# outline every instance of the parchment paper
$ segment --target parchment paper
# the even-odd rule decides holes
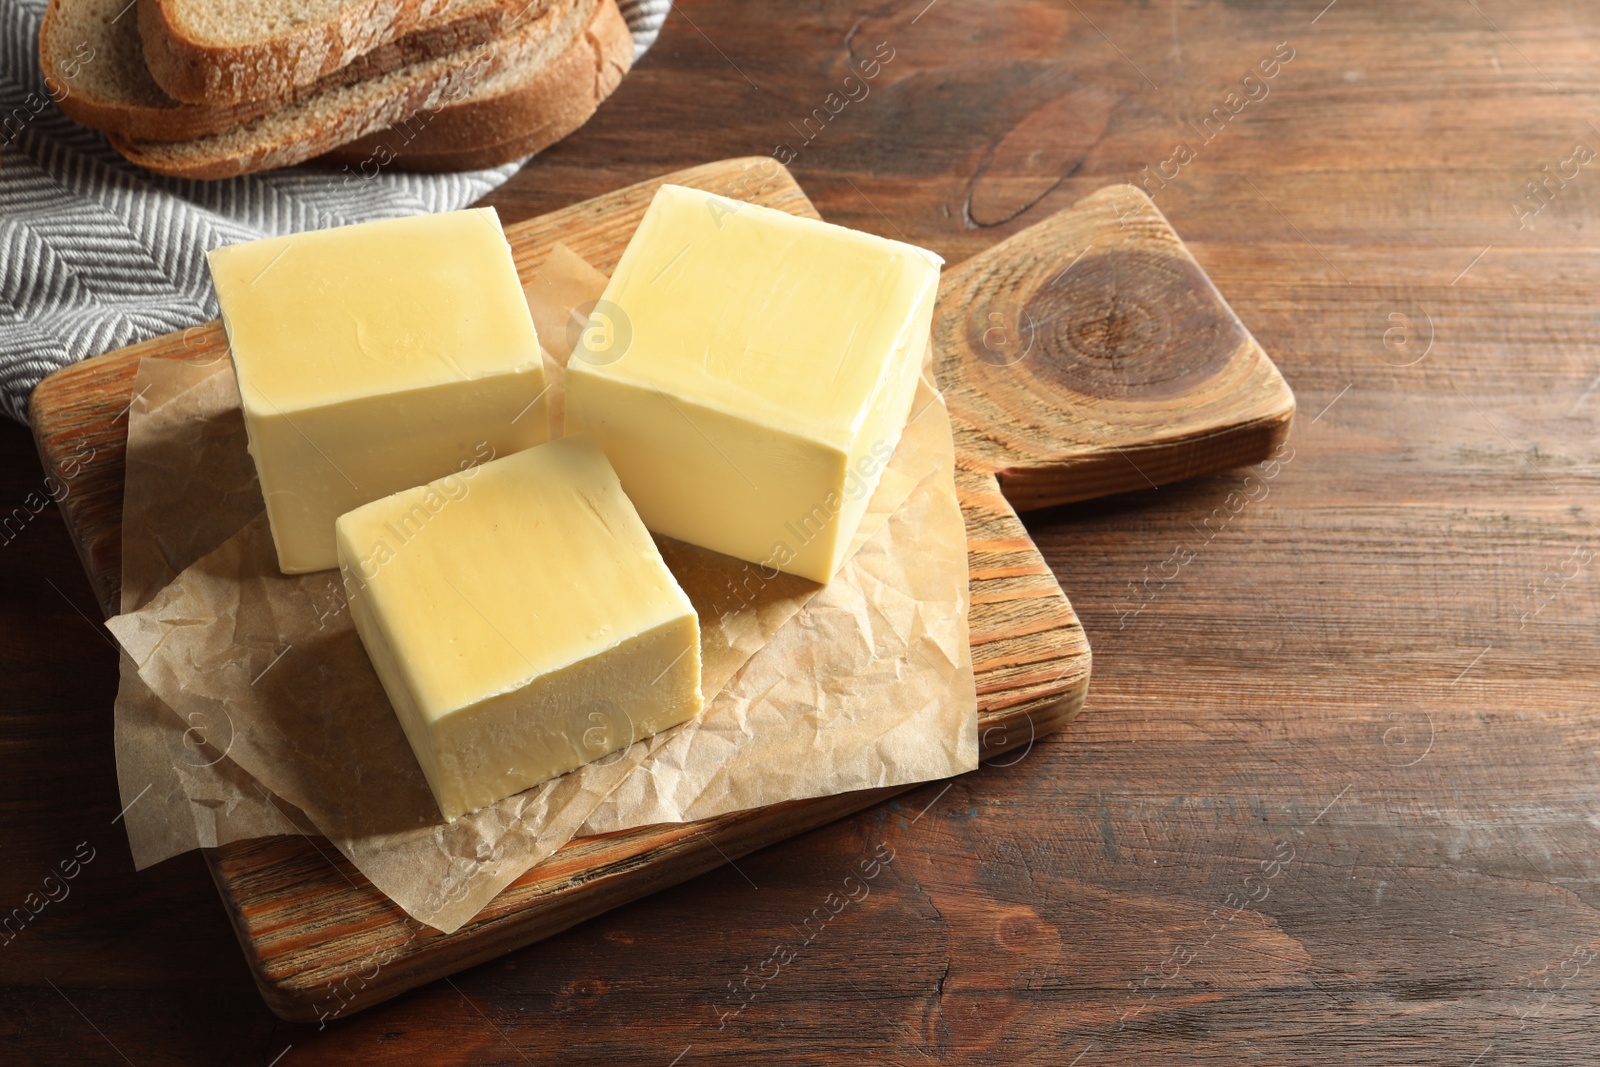
[[[151,385],[131,409],[124,612],[109,624],[129,655],[117,708],[119,775],[135,859],[143,865],[190,847],[270,833],[319,831],[409,914],[444,931],[457,929],[512,880],[577,834],[694,818],[802,797],[948,776],[977,766],[976,704],[966,630],[966,539],[953,485],[953,450],[942,399],[924,382],[910,424],[869,507],[854,556],[827,588],[783,574],[768,582],[758,567],[664,539],[662,553],[701,614],[707,710],[700,718],[458,821],[444,824],[348,618],[337,572],[289,577],[279,574],[248,458],[229,366],[146,360],[137,385]],[[556,289],[569,295],[594,289],[591,278]],[[202,542],[238,529],[208,553]],[[570,275],[547,262],[541,273]]]
[[[561,435],[564,424],[564,371],[590,312],[602,295],[609,279],[563,243],[557,242],[545,260],[523,287],[543,352],[548,385],[546,400],[553,436]]]
[[[138,610],[183,570],[251,519],[262,507],[233,378],[225,355],[197,361],[141,360],[129,408],[122,550],[121,612]],[[226,745],[224,733],[199,717],[181,722],[139,677],[132,659],[122,654],[114,736],[124,823],[137,870],[185,851],[256,837],[303,832],[311,827],[305,816],[277,799],[212,745],[212,737]]]

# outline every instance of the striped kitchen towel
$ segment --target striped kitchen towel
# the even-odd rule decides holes
[[[508,179],[521,165],[433,176],[389,172],[352,184],[329,172],[292,169],[212,182],[160,178],[131,165],[110,148],[102,134],[71,123],[47,97],[38,58],[38,35],[47,0],[0,0],[0,407],[13,418],[26,422],[29,394],[44,376],[75,361],[216,317],[218,311],[204,257],[205,250],[238,241],[374,219],[466,207]],[[655,41],[672,0],[619,0],[633,34],[636,59]]]

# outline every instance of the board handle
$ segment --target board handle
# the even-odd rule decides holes
[[[944,273],[934,323],[936,374],[949,404],[961,466],[994,474],[1008,499],[1020,511],[1152,487],[1265,460],[1286,437],[1295,407],[1294,396],[1276,367],[1239,320],[1154,203],[1133,185],[1105,188]]]

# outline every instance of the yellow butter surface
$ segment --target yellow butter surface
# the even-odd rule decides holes
[[[566,429],[588,431],[601,443],[648,528],[665,535],[825,583],[835,572],[904,427],[928,337],[942,260],[915,246],[670,184],[657,191],[568,364]]]
[[[236,371],[250,443],[282,571],[296,573],[335,567],[334,520],[364,503],[549,439],[540,348],[508,245],[495,212],[487,208],[375,222],[244,243],[215,250],[208,256]]]
[[[337,520],[338,557],[356,627],[444,815],[450,819],[516,793],[697,715],[702,708],[698,619],[595,441],[582,435],[560,439],[362,506]]]

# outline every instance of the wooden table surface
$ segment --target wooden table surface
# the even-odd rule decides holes
[[[921,243],[957,261],[1109,182],[1141,178],[1301,398],[1290,450],[1278,464],[1027,518],[1094,644],[1095,672],[1084,715],[1013,762],[915,792],[322,1030],[279,1023],[261,1003],[197,854],[134,874],[120,826],[110,730],[116,658],[54,509],[0,534],[0,911],[36,906],[25,927],[0,933],[0,1061],[169,1064],[528,1063],[1453,1064],[1595,1062],[1588,1020],[1600,1004],[1600,781],[1594,436],[1600,403],[1600,225],[1599,24],[1581,5],[1476,0],[1122,4],[1101,0],[773,5],[683,0],[655,47],[588,127],[533,162],[488,201],[514,220],[696,162],[787,147],[790,166],[827,219]],[[768,958],[861,860],[887,848],[895,856],[862,899],[774,976]],[[26,430],[0,426],[0,514],[39,500],[43,479]],[[761,989],[737,1015],[729,984]],[[876,76],[844,80],[875,55]]]

